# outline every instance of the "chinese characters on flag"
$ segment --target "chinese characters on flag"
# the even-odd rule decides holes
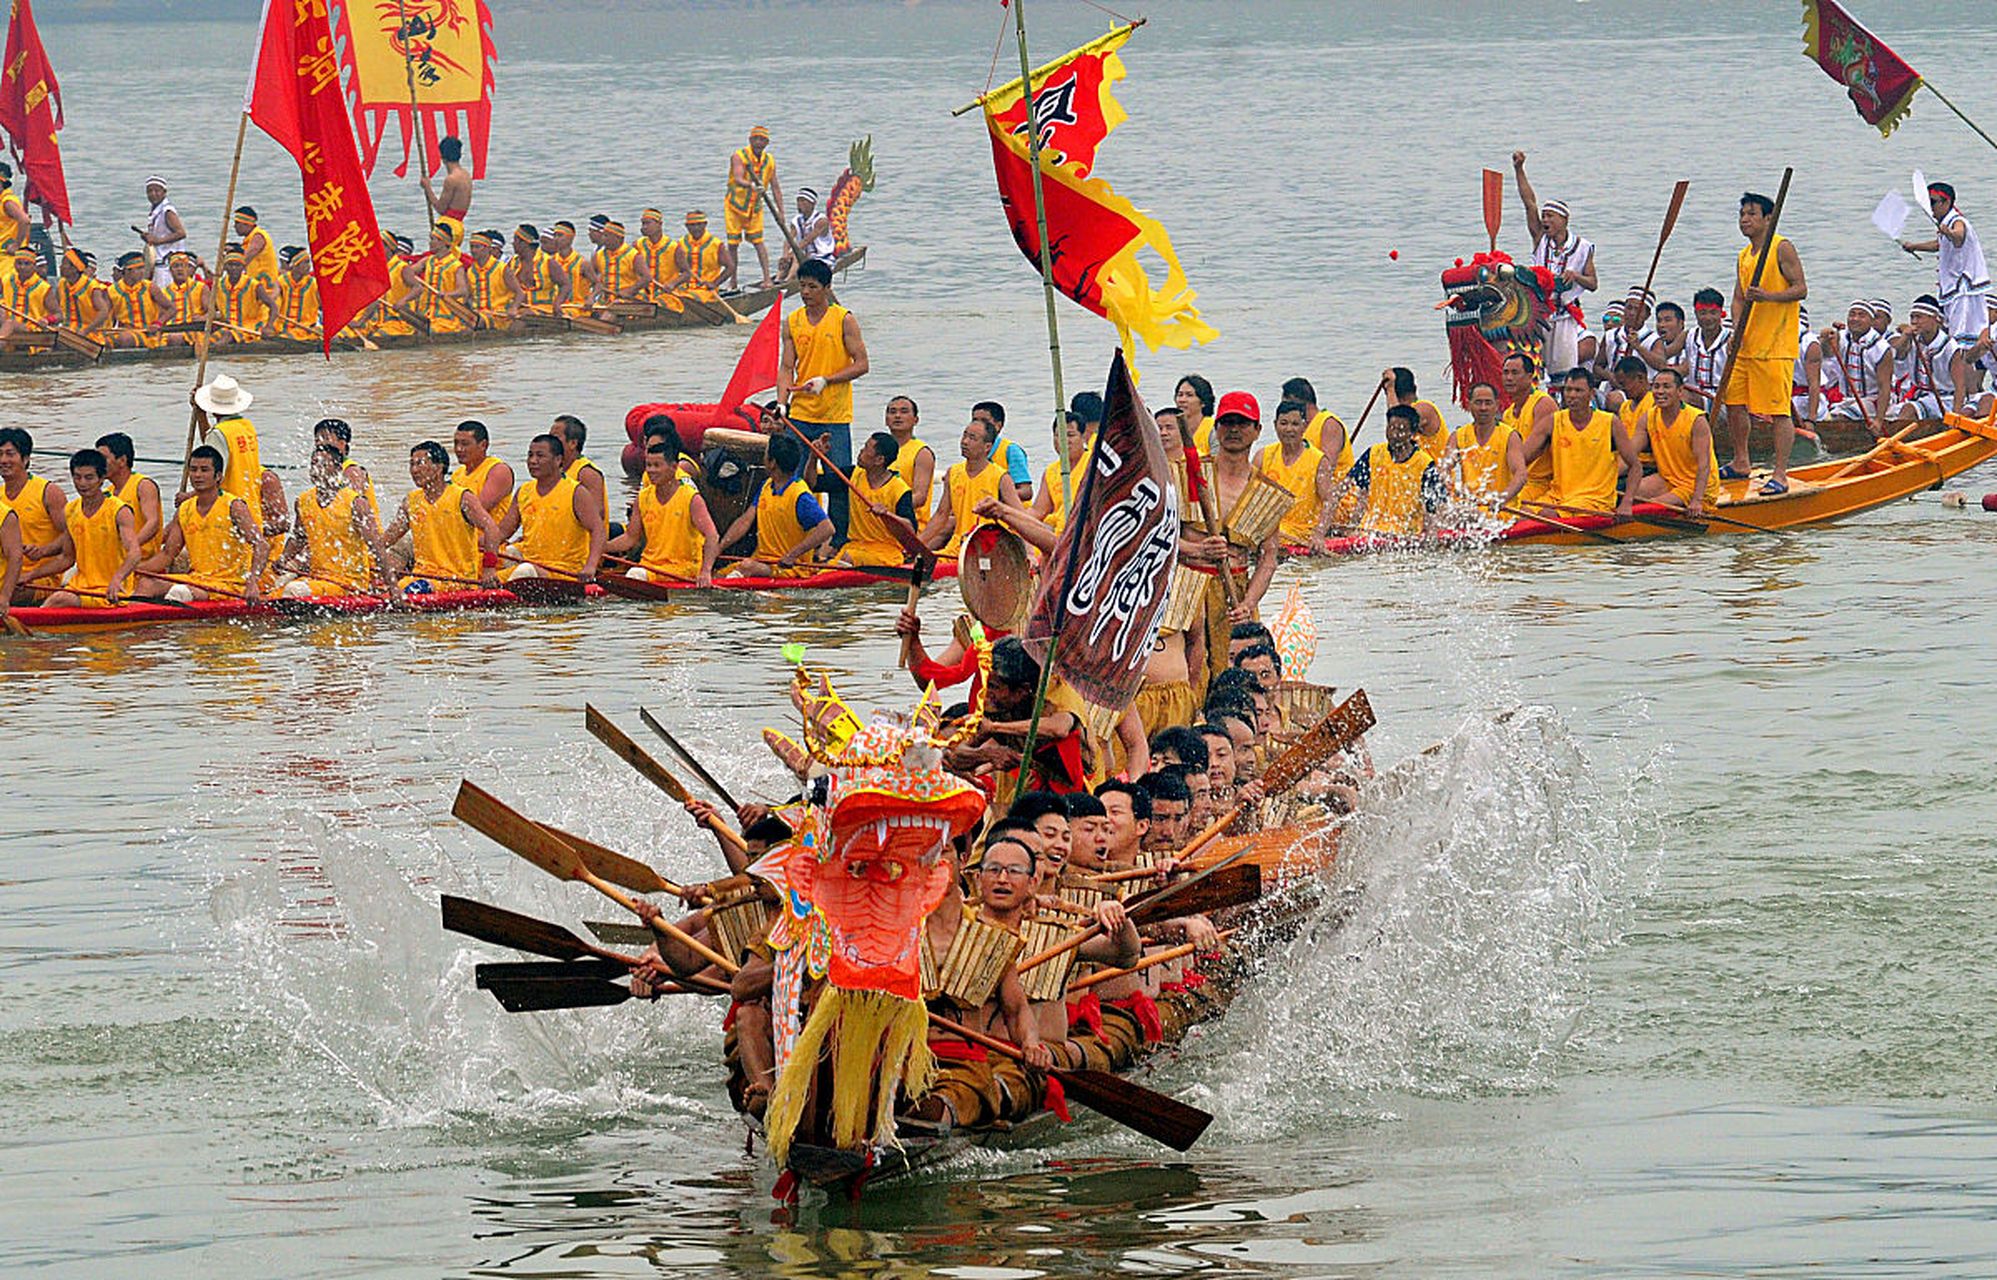
[[[70,223],[71,217],[57,134],[63,123],[59,85],[40,38],[29,0],[13,0],[6,41],[4,71],[0,71],[0,125],[10,137],[28,182],[30,199],[46,208],[61,222]]]
[[[340,86],[340,70],[331,35],[325,0],[267,0],[257,62],[245,107],[256,124],[292,155],[300,167],[310,255],[319,291],[324,349],[350,320],[387,291],[390,282],[386,259]]]

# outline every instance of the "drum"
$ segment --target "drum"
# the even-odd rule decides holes
[[[1033,571],[1025,542],[1015,534],[999,525],[983,525],[971,531],[965,539],[959,558],[959,588],[969,613],[988,626],[1008,633],[1017,632],[1025,621],[1033,590]]]
[[[1182,562],[1175,565],[1164,607],[1160,614],[1159,627],[1162,632],[1190,632],[1196,627],[1203,627],[1207,609],[1206,592],[1215,582],[1217,573]]]

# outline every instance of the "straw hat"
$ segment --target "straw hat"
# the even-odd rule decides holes
[[[239,385],[236,380],[227,375],[221,375],[195,392],[195,404],[205,411],[216,416],[232,416],[244,412],[253,401],[253,396]]]

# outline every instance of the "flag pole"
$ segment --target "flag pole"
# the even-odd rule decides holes
[[[437,213],[430,189],[426,184],[429,171],[427,147],[419,108],[413,61],[410,55],[408,22],[406,0],[397,0],[397,6],[411,116],[419,168],[419,187],[422,191],[426,207],[425,236],[436,226]]]
[[[1997,141],[1967,116],[1945,95],[1923,77],[1921,87],[1925,88],[1940,100],[1942,104],[1959,118],[1987,143],[1997,149]]]
[[[204,385],[213,334],[219,311],[219,292],[223,278],[221,266],[232,225],[232,213],[248,125],[252,114],[246,105],[240,115],[222,221],[222,228],[209,284],[207,303],[197,351],[197,371],[193,390],[197,391]],[[186,492],[192,452],[197,442],[197,431],[205,439],[205,415],[198,405],[190,405],[190,418],[183,455],[183,465],[179,491]]]

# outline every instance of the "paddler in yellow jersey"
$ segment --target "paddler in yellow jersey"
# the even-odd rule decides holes
[[[803,480],[804,446],[793,436],[786,433],[771,435],[767,448],[767,478],[750,506],[732,523],[719,545],[730,546],[754,528],[756,535],[754,554],[731,568],[725,575],[780,578],[808,575],[817,570],[817,551],[832,539],[835,527]]]
[[[1075,494],[1080,488],[1087,452],[1088,439],[1085,433],[1080,415],[1070,410],[1063,413],[1062,441],[1068,459],[1068,481],[1065,490],[1061,484],[1059,461],[1051,463],[1044,470],[1032,501],[1031,513],[1046,524],[1058,534],[1064,527]]]
[[[568,314],[581,314],[585,309],[588,286],[583,274],[583,255],[575,246],[576,227],[569,220],[559,220],[543,235],[541,248],[544,255],[560,266],[570,281],[570,299],[562,310]]]
[[[1301,549],[1307,556],[1321,553],[1326,534],[1337,508],[1331,499],[1337,482],[1330,460],[1306,439],[1310,412],[1304,403],[1286,399],[1279,403],[1275,420],[1277,440],[1256,454],[1256,468],[1297,498],[1279,524],[1279,536],[1286,547]]]
[[[323,444],[314,447],[310,465],[311,487],[296,500],[296,521],[278,568],[293,575],[280,584],[281,595],[295,598],[355,595],[388,590],[384,548],[372,506],[343,477],[344,458],[335,446]]]
[[[0,161],[0,282],[4,282],[4,274],[14,266],[18,252],[27,247],[32,228],[27,209],[13,187],[14,170],[10,164]]]
[[[1009,476],[1023,506],[1033,501],[1035,494],[1029,458],[1026,449],[1004,435],[1007,417],[1004,405],[996,400],[982,400],[972,405],[971,416],[985,422],[993,437],[991,457]]]
[[[266,539],[280,538],[289,528],[288,507],[283,486],[276,473],[261,466],[259,440],[255,425],[244,415],[255,397],[229,375],[220,375],[192,394],[193,405],[202,412],[203,439],[215,443],[225,466],[220,480],[224,491],[245,501]]]
[[[163,538],[164,518],[161,495],[157,483],[134,470],[135,446],[130,436],[122,432],[112,432],[99,437],[95,444],[105,463],[105,482],[111,492],[134,512],[142,553],[148,557],[157,551]]]
[[[516,479],[510,465],[491,454],[489,430],[481,420],[464,420],[457,425],[453,434],[453,452],[459,464],[450,479],[473,493],[496,521],[504,521],[511,508]]]
[[[722,241],[708,233],[708,217],[703,210],[693,209],[684,215],[685,234],[675,243],[674,272],[666,287],[670,291],[705,300],[714,300],[727,270],[727,250]]]
[[[632,245],[645,267],[645,284],[638,293],[640,299],[680,309],[677,300],[672,298],[669,283],[676,277],[675,256],[676,242],[664,234],[664,215],[660,209],[648,207],[641,211],[639,237]]]
[[[1353,460],[1348,431],[1342,420],[1330,410],[1320,408],[1313,384],[1306,378],[1296,376],[1285,380],[1280,390],[1280,400],[1301,403],[1305,408],[1307,423],[1304,439],[1332,462],[1334,482],[1349,470]]]
[[[500,255],[504,239],[496,229],[474,232],[468,239],[468,259],[464,273],[468,291],[467,302],[478,318],[480,329],[504,328],[518,311],[519,300],[512,287],[506,264]]]
[[[109,291],[113,320],[111,342],[114,347],[131,349],[163,346],[163,337],[159,330],[171,308],[171,300],[155,283],[142,254],[135,250],[119,256],[117,276]]]
[[[410,296],[413,287],[402,271],[413,259],[413,243],[406,237],[383,230],[382,241],[390,281],[388,290],[362,314],[356,323],[361,331],[377,337],[396,337],[413,335],[418,329]]]
[[[11,609],[23,566],[23,550],[18,516],[9,508],[0,510],[0,622],[5,622]]]
[[[1388,394],[1389,404],[1400,404],[1415,408],[1422,419],[1417,438],[1417,445],[1436,461],[1441,462],[1450,440],[1450,435],[1441,412],[1432,402],[1419,396],[1415,376],[1410,368],[1396,366],[1383,372],[1381,381]]]
[[[906,482],[892,469],[898,451],[893,436],[884,430],[870,434],[861,447],[859,459],[849,478],[851,490],[849,537],[834,557],[834,563],[860,567],[900,565],[908,558],[908,551],[890,528],[890,518],[903,522],[912,537],[919,529],[912,495]]]
[[[931,514],[936,462],[935,450],[916,436],[919,425],[919,407],[914,399],[906,395],[897,395],[889,400],[884,410],[884,426],[896,443],[897,451],[893,466],[896,473],[910,488],[916,512],[916,525],[919,530],[925,526]]]
[[[409,474],[415,488],[405,496],[389,526],[381,534],[381,545],[392,546],[406,534],[411,537],[413,552],[408,573],[400,578],[397,586],[406,593],[427,594],[497,586],[497,575],[486,559],[500,547],[500,529],[477,497],[462,485],[448,478],[449,454],[440,442],[424,441],[410,449]]]
[[[281,273],[276,290],[276,306],[267,319],[267,333],[271,336],[297,342],[319,343],[321,320],[318,287],[308,252],[300,246],[288,245],[280,250]]]
[[[991,457],[997,434],[988,420],[973,416],[959,437],[962,460],[947,469],[934,512],[921,534],[923,541],[945,559],[956,559],[965,538],[984,521],[977,509],[980,502],[990,499],[1008,507],[1025,508],[1008,473]]]
[[[610,510],[605,476],[602,470],[583,455],[588,435],[586,425],[576,415],[564,414],[555,417],[549,430],[563,442],[563,475],[589,492],[596,502],[599,510],[606,513]]]
[[[42,576],[45,563],[53,560],[59,550],[65,522],[66,496],[59,484],[32,474],[33,438],[24,428],[0,427],[0,510],[11,510],[18,516],[24,559],[21,582]]]
[[[242,246],[231,241],[224,253],[222,274],[213,286],[218,293],[216,326],[213,338],[216,343],[247,344],[261,340],[265,321],[274,304],[268,281],[264,277],[250,273]]]
[[[459,333],[471,327],[464,304],[470,293],[458,248],[464,228],[453,219],[440,218],[431,230],[428,253],[419,260],[407,262],[399,269],[402,282],[407,286],[410,310],[421,319],[427,332],[434,334]]]
[[[1525,442],[1527,456],[1549,456],[1554,477],[1548,494],[1538,505],[1554,518],[1581,513],[1616,513],[1628,517],[1644,471],[1633,440],[1613,414],[1595,408],[1593,374],[1579,367],[1567,373],[1560,384],[1564,407]],[[1627,477],[1627,487],[1618,499],[1618,458]]]
[[[1639,450],[1647,446],[1655,464],[1655,473],[1643,476],[1636,486],[1636,498],[1682,509],[1693,518],[1702,515],[1715,491],[1718,469],[1709,420],[1704,412],[1685,402],[1684,376],[1674,368],[1659,369],[1651,381],[1655,410],[1640,420],[1635,437]]]
[[[1731,315],[1742,318],[1737,359],[1720,400],[1729,406],[1730,463],[1719,473],[1722,479],[1746,479],[1750,471],[1748,444],[1751,421],[1770,425],[1774,436],[1774,454],[1768,479],[1758,492],[1767,497],[1788,492],[1787,470],[1795,433],[1788,387],[1799,350],[1799,310],[1808,293],[1801,259],[1790,239],[1773,232],[1774,201],[1752,191],[1741,196],[1738,219],[1739,229],[1748,242],[1739,252]],[[1753,277],[1764,249],[1770,249],[1758,280]],[[1776,383],[1785,384],[1776,395]]]
[[[365,467],[350,460],[353,429],[343,418],[325,418],[315,423],[313,430],[314,445],[332,448],[341,458],[341,475],[345,482],[363,496],[379,521],[381,506],[375,488]]]
[[[520,542],[512,552],[502,551],[499,558],[517,562],[505,576],[509,580],[537,578],[594,582],[608,539],[603,509],[588,490],[563,474],[563,441],[552,433],[533,436],[526,456],[530,479],[516,490],[511,508],[499,521],[502,542],[521,534]]]
[[[95,278],[96,260],[93,255],[72,247],[63,254],[52,308],[59,316],[62,327],[87,336],[97,336],[110,324],[113,315],[104,285]]]
[[[1457,429],[1444,470],[1459,495],[1489,509],[1514,505],[1526,482],[1527,470],[1524,441],[1513,427],[1501,419],[1497,387],[1479,380],[1468,389],[1468,405],[1473,421]]]
[[[573,281],[558,261],[543,250],[542,244],[549,239],[530,223],[517,226],[512,237],[513,255],[508,266],[508,286],[515,296],[516,304],[511,313],[516,315],[523,311],[538,315],[555,315],[572,297]]]
[[[731,154],[724,209],[726,238],[728,245],[726,284],[739,288],[739,244],[745,237],[756,251],[762,272],[758,288],[771,287],[770,262],[764,239],[764,190],[777,209],[782,209],[782,191],[778,182],[775,160],[769,152],[770,130],[759,124],[750,129],[748,145]]]
[[[145,593],[186,603],[217,598],[238,599],[258,603],[270,546],[246,501],[222,489],[224,457],[213,445],[197,445],[188,457],[187,476],[191,494],[179,502],[158,552],[144,562],[141,568],[153,575],[169,573],[176,559],[185,553],[188,569],[182,582],[149,576]]]
[[[625,577],[657,584],[689,584],[702,589],[712,586],[714,565],[721,544],[718,531],[696,484],[680,471],[680,451],[677,430],[670,429],[647,437],[645,453],[645,483],[634,504],[631,518],[620,535],[610,540],[607,550],[619,556],[639,555],[639,566],[627,570]]]
[[[853,383],[870,371],[869,357],[857,318],[832,299],[830,268],[823,262],[807,261],[798,273],[798,293],[802,305],[783,319],[776,393],[788,416],[807,437],[823,441],[821,448],[843,475],[853,464]],[[848,503],[845,489],[835,486],[829,497],[827,513],[834,523],[837,539],[844,540],[848,530]]]
[[[197,274],[198,261],[193,253],[180,251],[170,256],[168,263],[168,283],[164,288],[170,304],[166,320],[171,325],[182,325],[203,321],[208,311],[209,284]],[[200,336],[197,332],[184,331],[167,333],[165,340],[168,346],[194,345]]]
[[[256,211],[248,205],[237,207],[232,218],[232,233],[244,252],[247,273],[266,282],[274,282],[279,272],[279,262],[276,248],[269,234],[260,227]]]
[[[1525,484],[1516,497],[1521,502],[1544,500],[1552,486],[1552,459],[1543,453],[1534,455],[1530,442],[1538,433],[1543,439],[1549,431],[1557,407],[1554,400],[1537,386],[1537,363],[1530,354],[1512,351],[1501,363],[1501,382],[1508,408],[1502,413],[1501,422],[1526,442],[1527,465]]]
[[[1394,404],[1385,413],[1385,442],[1368,448],[1340,484],[1341,489],[1349,487],[1360,495],[1360,526],[1371,534],[1402,538],[1422,536],[1431,530],[1435,513],[1447,497],[1440,469],[1420,445],[1421,414],[1411,405]]]
[[[649,291],[650,279],[644,258],[637,249],[626,243],[626,230],[623,223],[600,214],[591,218],[592,238],[598,246],[594,253],[582,263],[582,272],[589,286],[587,306],[602,312],[614,303],[633,301]]]
[[[41,259],[32,247],[22,246],[11,255],[12,274],[0,277],[0,303],[4,303],[5,311],[0,313],[0,341],[24,332],[41,332],[46,328],[54,288],[41,274]]]
[[[103,456],[95,448],[76,451],[70,461],[71,479],[78,495],[67,502],[58,555],[39,570],[51,587],[57,575],[73,569],[61,586],[47,597],[45,604],[52,608],[104,608],[120,604],[142,557],[135,513],[106,488]]]

